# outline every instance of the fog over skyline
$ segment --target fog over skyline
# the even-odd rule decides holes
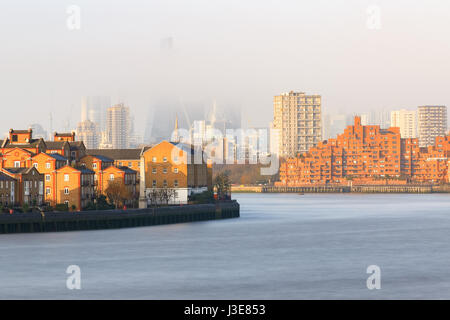
[[[80,118],[81,96],[111,96],[113,103],[122,101],[130,107],[135,117],[137,132],[143,134],[150,108],[165,100],[208,105],[230,106],[241,108],[246,123],[253,126],[268,126],[273,116],[272,96],[291,90],[323,95],[323,112],[367,112],[373,110],[410,109],[429,104],[450,106],[450,18],[450,4],[449,0],[411,1],[356,0],[280,1],[265,1],[167,0],[163,1],[49,0],[3,0],[0,4],[0,40],[0,97],[4,114],[0,119],[0,138],[11,128],[22,129],[33,123],[39,123],[49,130],[49,114],[53,113],[53,129],[61,130],[69,118],[74,129]],[[69,30],[67,7],[74,4],[81,9],[80,30]],[[374,30],[367,27],[368,16],[367,8],[373,5],[380,7],[381,28]],[[164,106],[153,111],[165,112]]]

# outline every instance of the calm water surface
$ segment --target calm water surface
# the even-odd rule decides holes
[[[450,195],[357,195],[235,194],[241,205],[241,219],[127,229],[57,233],[0,235],[0,299],[250,299],[391,299],[395,298],[410,299],[450,299]],[[80,265],[82,276],[82,290],[66,290],[66,267]],[[381,290],[368,290],[366,286],[366,267],[377,264],[381,269]]]

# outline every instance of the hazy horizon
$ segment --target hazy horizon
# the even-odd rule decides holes
[[[135,117],[137,133],[143,134],[150,108],[156,108],[155,112],[167,111],[158,101],[178,101],[189,104],[231,106],[242,110],[242,122],[254,126],[267,126],[272,119],[272,100],[274,95],[293,90],[323,95],[323,113],[353,112],[368,112],[372,110],[413,109],[420,105],[450,105],[449,79],[450,31],[450,2],[444,0],[418,1],[353,0],[285,1],[227,1],[195,0],[187,2],[178,0],[141,2],[134,0],[122,1],[90,0],[69,1],[43,0],[38,2],[23,0],[4,1],[0,5],[2,47],[0,51],[0,98],[8,115],[0,118],[0,138],[11,128],[22,129],[33,123],[39,123],[49,130],[49,113],[53,114],[53,130],[63,130],[69,117],[74,129],[79,120],[82,96],[111,96],[112,103],[124,101],[131,109]],[[67,26],[67,7],[77,5],[81,11],[80,29],[70,30]],[[368,28],[368,8],[374,5],[380,8],[380,29]]]

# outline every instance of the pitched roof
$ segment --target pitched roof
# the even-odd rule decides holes
[[[91,156],[96,158],[104,162],[114,162],[114,160],[105,156],[99,155],[91,155]]]
[[[83,173],[90,174],[95,174],[95,172],[87,168],[83,167],[76,167],[75,169]]]
[[[59,133],[55,132],[54,135],[54,136],[61,137],[72,137],[73,133]]]
[[[86,149],[84,145],[83,141],[76,141],[74,142],[69,142],[68,141],[69,145],[71,151],[77,150],[80,150],[81,148]]]
[[[0,172],[0,180],[3,181],[14,181],[17,180],[13,178],[6,174],[2,172]]]
[[[4,141],[2,145],[3,148],[23,148],[21,149],[30,148],[35,148],[42,144],[46,145],[45,144],[44,140],[41,138],[39,139],[33,139],[28,143],[23,143],[19,144],[15,143],[11,144],[9,140],[10,139],[4,140]]]
[[[95,174],[95,172],[91,170],[86,168],[87,167],[79,166],[75,167],[68,165],[66,165],[62,167],[57,170],[69,169],[73,171],[78,171],[82,173]]]
[[[10,131],[10,133],[25,134],[32,132],[32,130],[31,129],[25,130],[18,130],[10,129],[9,133]]]
[[[28,168],[24,168],[20,167],[22,168],[4,168],[4,170],[10,172],[8,173],[17,174],[26,174],[30,172],[35,168],[33,167]]]
[[[89,149],[85,151],[89,155],[98,156],[102,156],[115,160],[139,160],[142,149]]]
[[[122,166],[117,168],[127,173],[137,174],[137,171],[129,168],[130,167]]]
[[[34,155],[34,153],[30,151],[16,146],[17,147],[11,147],[6,149],[12,149],[7,151],[3,154],[7,155],[6,154],[14,152],[14,149],[18,149],[18,150],[31,155]]]
[[[53,150],[62,149],[64,145],[64,144],[69,143],[66,141],[49,141],[45,143],[47,147],[47,149]]]
[[[199,155],[203,157],[203,149],[200,147],[195,147],[195,146],[190,144],[173,142],[168,142],[175,146],[184,151],[187,153],[189,153],[192,155],[197,154],[195,155]]]
[[[69,160],[65,157],[59,154],[55,153],[53,154],[47,154],[51,157],[59,161],[66,161]]]

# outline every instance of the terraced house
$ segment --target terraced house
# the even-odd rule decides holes
[[[72,208],[79,210],[86,206],[94,197],[96,193],[95,187],[94,172],[84,167],[79,168],[79,161],[85,154],[86,150],[82,141],[75,141],[75,133],[55,133],[53,141],[45,141],[41,139],[33,139],[32,130],[17,130],[11,129],[5,140],[0,140],[0,167],[3,178],[9,180],[14,179],[13,190],[13,196],[8,197],[3,193],[4,202],[12,205],[37,204],[47,203],[53,206],[62,203],[66,203]],[[7,185],[11,188],[10,181]]]
[[[192,146],[168,141],[163,141],[150,148],[143,149],[141,156],[140,177],[140,207],[146,207],[151,204],[152,192],[160,190],[169,189],[174,190],[174,196],[170,199],[170,203],[187,203],[190,195],[197,193],[201,193],[212,189],[212,171],[203,158],[203,150],[194,150]]]
[[[18,190],[18,181],[10,176],[0,171],[0,205],[4,207],[7,207],[16,202],[16,190]]]
[[[174,191],[170,203],[187,203],[190,195],[212,189],[212,168],[206,164],[202,150],[195,151],[192,146],[173,142],[163,141],[158,144],[137,149],[87,150],[82,141],[76,141],[75,133],[55,133],[52,142],[41,139],[33,139],[32,130],[15,130],[11,129],[7,138],[0,141],[0,168],[3,173],[5,192],[0,191],[0,201],[22,205],[26,203],[47,203],[52,206],[66,203],[71,210],[81,210],[93,202],[98,195],[104,194],[110,183],[119,181],[127,191],[128,199],[124,202],[128,207],[138,206],[145,207],[151,204],[149,193],[168,189]],[[10,189],[6,190],[6,180]]]
[[[379,126],[362,126],[360,117],[355,117],[354,125],[348,127],[335,139],[326,140],[311,148],[297,157],[288,158],[280,167],[280,181],[275,184],[281,186],[296,186],[316,184],[347,184],[351,179],[354,183],[367,184],[376,184],[385,183],[390,179],[397,183],[408,183],[412,182],[429,183],[450,183],[448,171],[450,150],[450,137],[437,137],[434,145],[420,148],[418,138],[401,139],[399,128],[395,127],[381,130]]]
[[[125,205],[132,207],[137,206],[138,197],[139,195],[139,179],[138,172],[129,168],[130,167],[122,166],[118,167],[114,165],[114,160],[101,155],[87,155],[80,160],[80,165],[91,170],[95,173],[94,180],[95,178],[95,190],[97,194],[102,194],[106,195],[106,191],[110,183],[119,181],[126,190],[130,198],[125,201]]]
[[[56,203],[60,204],[64,203],[70,208],[77,210],[84,208],[94,201],[95,195],[94,177],[95,173],[91,170],[81,167],[75,168],[67,165],[57,170],[56,181]]]
[[[44,185],[45,201],[54,207],[57,203],[57,183],[56,185],[58,170],[59,169],[67,165],[70,161],[66,158],[57,153],[53,154],[40,153],[32,157],[32,164],[38,171],[44,175]]]
[[[36,168],[32,167],[28,168],[6,168],[0,169],[3,173],[16,180],[17,182],[16,186],[14,187],[15,191],[15,203],[25,204],[32,205],[40,205],[44,203],[44,179],[43,175],[38,172]]]

